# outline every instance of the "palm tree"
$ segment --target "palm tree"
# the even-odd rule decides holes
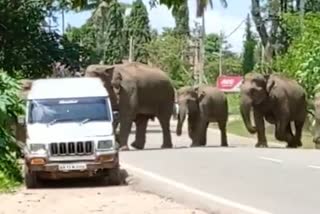
[[[97,5],[103,0],[71,0],[72,5],[72,9],[74,9],[79,11],[83,10],[87,8],[92,9],[97,7]],[[202,17],[209,4],[211,9],[213,8],[213,0],[196,0],[196,5],[197,7],[196,12],[196,16],[198,17]],[[170,9],[173,5],[176,6],[180,6],[183,2],[185,0],[160,0],[160,4],[164,4],[167,5]],[[227,1],[228,0],[220,0],[220,2],[225,9],[228,6]],[[150,0],[150,2],[156,1],[154,0]]]
[[[196,11],[196,15],[197,19],[199,17],[203,17],[206,9],[207,9],[208,5],[209,5],[212,10],[213,6],[213,0],[196,0],[196,7],[197,7]],[[221,5],[222,5],[225,9],[228,5],[226,0],[220,0]]]

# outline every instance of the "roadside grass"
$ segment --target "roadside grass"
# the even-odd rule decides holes
[[[234,120],[229,121],[227,128],[228,133],[231,133],[240,136],[256,139],[256,134],[250,134],[246,129],[242,120],[236,119]],[[303,131],[302,139],[303,147],[301,148],[308,149],[315,149],[314,144],[312,141],[312,135],[310,131],[306,130]],[[270,124],[266,123],[266,135],[268,142],[274,142],[283,144],[285,142],[281,142],[275,139],[274,134],[274,126]],[[218,129],[218,128],[217,124],[212,124],[211,127]]]
[[[0,194],[3,193],[10,193],[15,192],[20,186],[21,188],[22,182],[14,182],[13,179],[11,179],[7,177],[2,173],[0,171]]]

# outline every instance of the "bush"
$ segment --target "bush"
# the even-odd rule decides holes
[[[278,59],[277,63],[281,70],[283,72],[287,75],[298,80],[298,82],[302,84],[306,90],[309,98],[312,98],[317,88],[317,86],[320,82],[320,36],[319,38],[320,30],[319,26],[320,18],[320,13],[307,13],[304,19],[304,29],[301,34],[300,29],[294,28],[289,31],[289,35],[291,35],[292,39],[291,45],[288,50],[287,54],[286,54]],[[294,23],[297,23],[293,26],[299,26],[299,19],[298,15],[287,15],[286,20],[290,26]]]
[[[15,138],[12,130],[10,126],[12,123],[12,121],[16,121],[17,116],[24,113],[23,110],[22,100],[19,97],[20,86],[17,80],[11,77],[6,73],[2,70],[0,70],[0,189],[7,189],[13,186],[17,185],[22,181],[21,170],[18,162],[17,153],[19,150],[18,146],[15,143]]]

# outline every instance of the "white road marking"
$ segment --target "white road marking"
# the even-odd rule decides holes
[[[261,157],[263,156],[259,157],[261,159],[270,161],[278,163],[282,163],[283,161],[283,160],[266,157]]]
[[[202,191],[184,184],[164,177],[149,171],[143,170],[143,169],[132,166],[132,165],[121,162],[121,166],[125,168],[134,172],[139,173],[143,175],[151,178],[158,181],[175,187],[187,192],[194,194],[212,201],[212,202],[217,203],[218,203],[241,210],[245,212],[257,214],[272,214],[269,212],[265,211],[246,205],[242,204],[211,194]]]
[[[320,169],[320,166],[314,165],[308,165],[307,167],[316,169]]]

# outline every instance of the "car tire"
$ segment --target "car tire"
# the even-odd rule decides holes
[[[40,187],[40,182],[38,177],[36,173],[32,172],[30,172],[28,168],[26,167],[28,166],[25,166],[24,175],[24,182],[27,189],[34,189]]]
[[[122,181],[122,179],[121,172],[119,167],[115,167],[117,168],[110,169],[108,173],[108,178],[110,186],[111,185],[121,185]]]

